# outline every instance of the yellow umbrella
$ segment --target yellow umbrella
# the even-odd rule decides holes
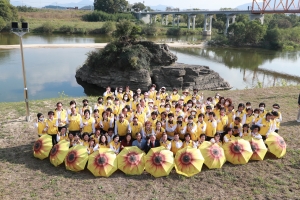
[[[213,144],[209,142],[205,143],[203,143],[200,148],[200,150],[204,158],[204,164],[210,169],[221,168],[226,161],[226,159],[224,151],[222,147],[221,147],[217,144]]]
[[[41,159],[41,160],[47,158],[49,155],[51,149],[53,145],[52,142],[52,136],[46,134],[44,135],[43,135],[34,143],[33,150],[34,157]]]
[[[263,160],[267,152],[267,150],[266,146],[263,141],[262,139],[257,139],[253,138],[248,142],[250,142],[251,148],[253,152],[252,156],[251,156],[250,160]]]
[[[243,139],[235,139],[237,140],[230,141],[224,144],[223,147],[227,161],[231,162],[233,164],[246,164],[249,160],[253,153],[249,142]]]
[[[65,165],[67,170],[75,171],[79,171],[84,170],[85,166],[87,162],[88,158],[87,148],[81,145],[77,145],[69,149],[68,153],[65,159]]]
[[[50,161],[53,165],[57,167],[58,165],[62,164],[69,151],[70,142],[65,140],[61,140],[59,143],[53,146],[50,152]]]
[[[150,150],[144,158],[145,164],[145,170],[153,176],[156,177],[168,176],[174,166],[174,160],[173,153],[165,148],[165,147],[160,146],[162,147],[151,148]]]
[[[175,168],[177,173],[185,176],[190,177],[200,172],[202,168],[204,161],[204,159],[199,149],[191,148],[193,147],[186,147],[178,151],[177,152],[175,158]]]
[[[131,146],[133,147],[125,147],[117,156],[118,164],[118,168],[126,174],[131,175],[140,175],[143,173],[145,166],[145,165],[143,157],[145,154],[145,153],[135,146]]]
[[[272,133],[270,133],[265,141],[265,142],[268,146],[269,151],[273,154],[278,158],[279,158],[283,157],[286,153],[286,144],[283,138],[278,134],[274,132]]]
[[[108,177],[114,173],[117,169],[117,161],[115,152],[108,148],[101,148],[97,151],[96,151],[89,156],[88,166],[87,167],[90,172],[93,173],[94,176],[101,176]]]

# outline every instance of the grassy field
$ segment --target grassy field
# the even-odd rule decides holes
[[[243,90],[224,91],[220,92],[221,96],[231,97],[236,105],[241,102],[251,101],[253,107],[257,107],[260,102],[265,102],[269,110],[273,103],[280,103],[283,119],[279,133],[284,137],[287,144],[287,154],[281,159],[277,159],[268,153],[264,161],[252,161],[245,165],[239,166],[226,163],[221,169],[211,170],[204,166],[201,172],[193,177],[186,178],[177,174],[174,169],[168,177],[155,178],[145,172],[142,176],[127,176],[118,171],[108,178],[96,178],[87,170],[76,173],[66,170],[63,164],[56,168],[50,163],[49,159],[39,160],[33,157],[32,147],[37,135],[33,127],[33,122],[28,123],[24,121],[25,107],[23,102],[13,103],[0,103],[0,120],[1,124],[0,139],[0,199],[65,199],[69,198],[86,199],[203,199],[300,199],[300,159],[299,132],[300,124],[295,121],[298,110],[297,100],[300,90],[300,86],[289,86],[285,87],[259,88]],[[36,112],[41,112],[45,114],[50,110],[54,108],[57,101],[62,101],[66,106],[72,98],[65,97],[30,102],[31,117],[35,119]],[[213,96],[215,92],[203,91],[206,97]],[[89,97],[90,101],[94,103],[97,97]],[[84,97],[75,98],[79,103]]]
[[[82,33],[88,33],[92,32],[97,33],[104,23],[105,22],[86,22],[82,20],[82,16],[90,12],[90,11],[68,10],[40,10],[37,12],[19,12],[18,14],[20,19],[22,19],[30,24],[30,29],[34,32],[43,32],[40,27],[42,27],[49,26],[54,28],[53,32],[62,32],[62,30],[60,30],[63,26],[68,27],[79,29],[86,31]]]

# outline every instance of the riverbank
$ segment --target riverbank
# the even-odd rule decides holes
[[[283,199],[297,199],[300,195],[299,185],[300,179],[299,175],[300,163],[300,148],[298,143],[300,123],[295,122],[298,107],[297,103],[300,87],[296,86],[285,87],[257,88],[253,89],[225,91],[220,92],[221,96],[231,97],[236,105],[241,102],[251,101],[253,107],[257,107],[260,102],[265,102],[267,109],[270,109],[273,103],[279,103],[283,119],[279,133],[283,136],[287,144],[287,154],[281,159],[276,159],[268,155],[264,161],[252,161],[245,165],[238,166],[226,163],[222,169],[208,170],[205,166],[200,173],[191,178],[186,178],[179,175],[174,171],[167,177],[154,179],[147,172],[139,176],[126,176],[120,171],[115,173],[109,178],[96,178],[87,171],[76,173],[66,170],[64,165],[56,168],[50,164],[49,159],[39,160],[32,156],[32,146],[37,137],[33,122],[25,123],[25,102],[0,103],[0,121],[1,125],[0,142],[0,199],[38,198],[58,198],[64,199],[74,196],[80,199],[86,198],[91,199],[100,194],[102,199],[117,199],[130,198],[142,199],[146,197],[150,199],[196,199],[200,197],[204,199],[264,199],[268,198]],[[30,114],[32,119],[36,119],[36,113],[41,112],[45,114],[50,110],[54,109],[56,102],[62,101],[66,109],[70,100],[74,99],[78,102],[87,97],[72,98],[63,96],[58,98],[30,101]],[[213,96],[216,92],[210,91],[204,91],[205,97]],[[96,102],[97,97],[88,97],[91,106]],[[204,191],[194,190],[199,187],[199,184],[206,186]],[[70,188],[70,181],[74,187]]]
[[[23,48],[103,48],[108,44],[106,43],[84,43],[80,44],[76,43],[77,44],[27,44],[23,45]],[[165,43],[171,47],[177,48],[184,47],[203,48],[206,44],[206,42],[203,42],[199,44],[185,43],[174,42],[172,43]],[[0,49],[19,49],[20,47],[20,45],[0,45]],[[162,43],[157,43],[160,44]]]

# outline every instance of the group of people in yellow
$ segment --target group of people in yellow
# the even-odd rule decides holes
[[[157,92],[156,85],[153,84],[148,92],[143,93],[138,88],[135,93],[129,89],[129,86],[116,88],[115,92],[111,91],[111,87],[107,87],[102,97],[99,97],[97,102],[93,107],[89,105],[89,100],[83,99],[81,107],[74,101],[70,102],[68,109],[64,109],[62,103],[58,102],[54,110],[48,112],[48,117],[46,120],[41,112],[37,114],[37,120],[35,124],[39,136],[44,134],[48,134],[52,136],[53,145],[62,140],[70,141],[70,147],[77,145],[84,145],[90,154],[100,148],[111,148],[117,155],[124,147],[131,146],[136,146],[147,153],[153,147],[163,146],[175,154],[178,150],[187,146],[197,148],[205,141],[216,143],[221,146],[235,137],[252,137],[265,140],[271,132],[278,132],[283,117],[279,111],[280,107],[277,103],[273,104],[272,110],[267,111],[265,103],[261,103],[254,110],[250,102],[245,103],[239,103],[236,107],[231,98],[220,96],[218,92],[214,97],[208,97],[204,99],[203,93],[199,93],[198,89],[192,89],[194,91],[184,90],[181,96],[175,87],[171,93],[167,93],[166,88],[162,86]]]

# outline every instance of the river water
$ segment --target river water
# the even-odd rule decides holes
[[[256,87],[268,87],[278,85],[300,84],[300,51],[290,52],[281,52],[258,49],[210,48],[199,49],[195,48],[173,48],[172,50],[178,57],[178,62],[189,64],[205,65],[219,73],[223,78],[229,82],[233,89],[242,89]],[[75,78],[76,69],[82,65],[87,57],[86,54],[95,49],[83,48],[24,48],[24,53],[29,99],[42,99],[55,97],[59,97],[60,93],[70,96],[82,96],[86,95],[82,86],[78,84]],[[20,49],[12,49],[10,50],[0,50],[0,102],[23,101],[24,97],[23,90],[23,80]],[[112,38],[100,36],[69,36],[49,35],[43,36],[30,34],[23,37],[23,44],[62,44],[85,43],[98,43],[109,42]],[[178,42],[200,42],[203,38],[200,36],[185,36],[181,37],[156,37],[148,39],[160,42],[170,42],[174,41]],[[0,45],[8,45],[19,44],[19,38],[12,34],[0,34]]]

